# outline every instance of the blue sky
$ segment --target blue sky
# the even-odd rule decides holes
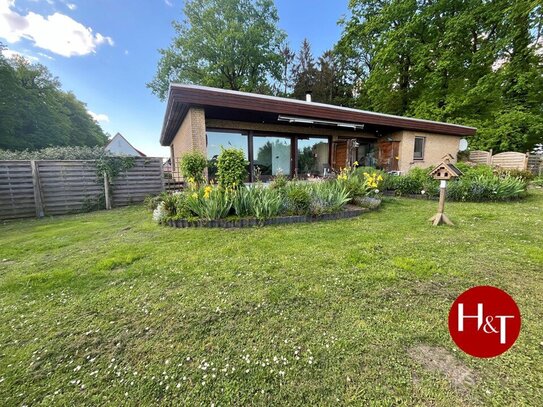
[[[8,46],[8,54],[19,53],[45,64],[61,80],[64,89],[73,91],[98,118],[103,129],[113,135],[119,131],[137,148],[151,156],[168,156],[168,149],[160,147],[159,138],[165,107],[144,85],[153,78],[159,57],[158,48],[167,48],[173,35],[172,20],[182,20],[183,0],[177,0],[0,0],[0,40]],[[297,49],[305,37],[309,38],[316,56],[332,46],[339,38],[342,29],[337,24],[338,19],[347,12],[347,0],[276,0],[280,18],[280,27],[287,32],[291,47]]]

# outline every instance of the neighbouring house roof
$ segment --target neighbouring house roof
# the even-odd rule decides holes
[[[118,133],[108,142],[108,144],[103,148],[108,151],[114,154],[133,156],[137,156],[146,157],[144,153],[137,149],[130,143],[126,139],[122,134]]]
[[[206,110],[206,117],[220,116],[220,109],[231,111],[227,117],[245,117],[252,112],[255,121],[262,121],[269,120],[274,117],[276,122],[279,115],[295,116],[316,119],[338,121],[360,125],[378,126],[389,131],[400,130],[409,130],[460,136],[470,136],[475,134],[476,128],[460,125],[405,117],[373,112],[326,104],[236,91],[193,85],[178,84],[171,83],[160,141],[162,145],[166,146],[170,144],[178,130],[190,106],[203,106]]]

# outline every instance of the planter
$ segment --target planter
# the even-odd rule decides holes
[[[382,200],[378,198],[368,197],[362,197],[356,199],[355,203],[359,206],[364,207],[362,208],[374,209],[378,208],[381,204]]]

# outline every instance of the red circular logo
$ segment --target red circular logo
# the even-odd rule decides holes
[[[450,309],[448,323],[450,335],[459,348],[470,355],[481,358],[488,358],[497,356],[507,351],[515,342],[519,335],[521,326],[521,317],[519,309],[512,297],[502,290],[491,286],[478,286],[467,290],[458,297]]]

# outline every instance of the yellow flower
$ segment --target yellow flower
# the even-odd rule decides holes
[[[197,197],[198,199],[198,195],[196,192],[192,194],[192,198],[196,199]]]
[[[383,179],[383,178],[380,174],[378,177],[378,181],[382,181]]]
[[[209,199],[210,195],[212,191],[212,187],[210,186],[206,186],[204,190],[204,197],[205,199]]]
[[[359,166],[358,160],[357,162],[356,160],[353,164],[353,166],[357,167],[358,166]]]

